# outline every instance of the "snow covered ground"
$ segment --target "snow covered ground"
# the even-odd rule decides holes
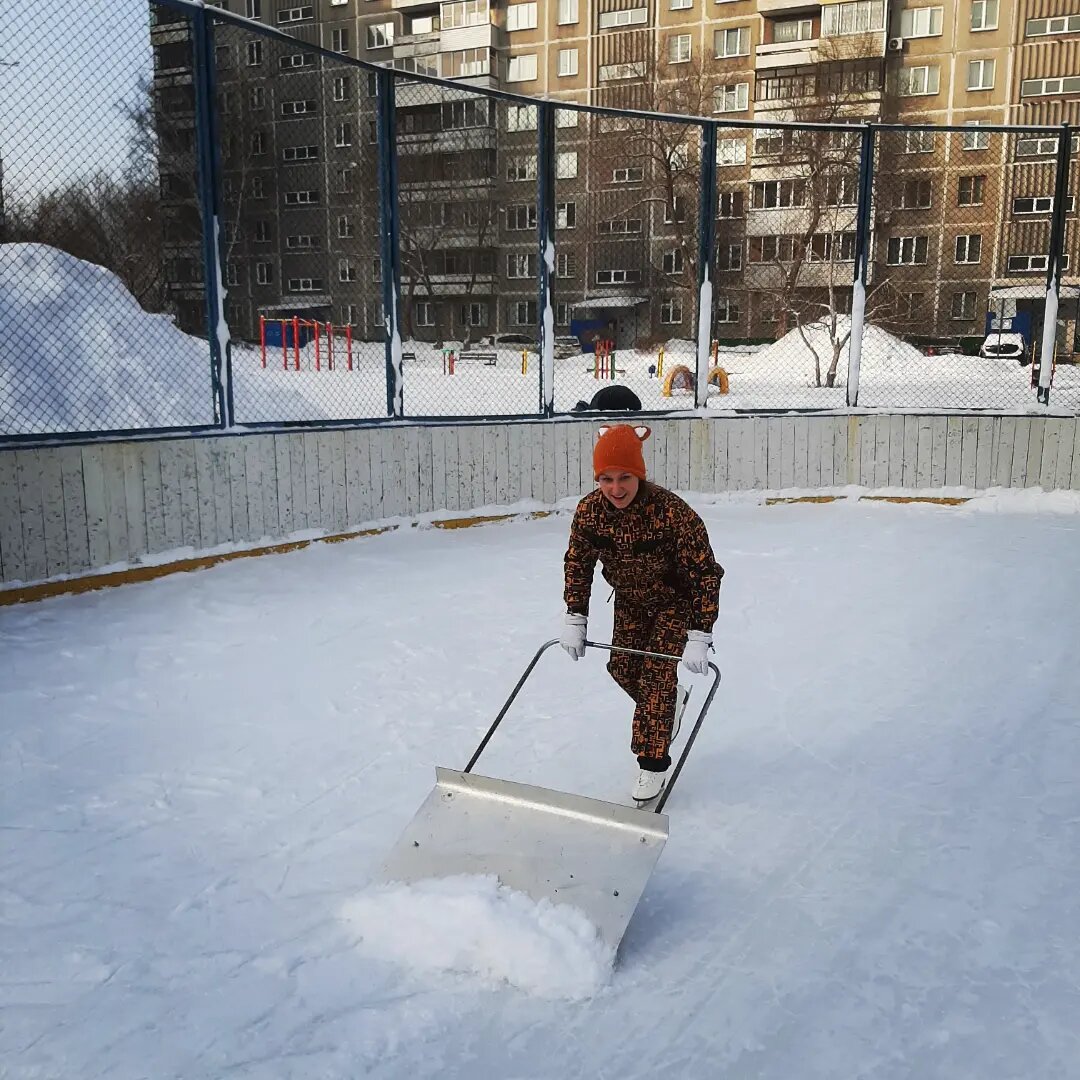
[[[207,342],[179,331],[166,316],[145,313],[115,274],[44,245],[9,244],[0,253],[0,323],[6,334],[0,368],[0,435],[208,424],[214,421]],[[386,415],[386,362],[381,344],[355,341],[353,370],[348,370],[341,338],[337,338],[334,370],[328,369],[325,339],[321,343],[318,372],[314,342],[301,349],[300,370],[284,370],[281,349],[269,347],[265,369],[259,347],[237,342],[231,351],[237,424],[379,417]],[[960,355],[928,356],[877,326],[867,328],[861,367],[859,406],[943,411],[970,408],[1041,412],[1030,384],[1030,369],[1015,364]],[[476,359],[460,361],[453,376],[444,373],[441,348],[407,340],[403,374],[404,411],[407,416],[459,416],[533,414],[540,410],[538,355],[531,353],[523,373],[520,349],[500,346],[495,366]],[[710,393],[711,409],[844,409],[848,349],[842,350],[837,387],[815,387],[814,354],[795,330],[766,347],[723,347],[718,358],[730,375],[730,394]],[[664,397],[663,380],[648,372],[658,364],[658,349],[620,350],[616,355],[616,382],[633,388],[647,411],[693,409],[693,394],[684,390]],[[555,360],[555,409],[568,412],[607,383],[595,378],[591,353]],[[1055,411],[1080,409],[1080,368],[1062,363],[1056,370],[1052,400]],[[696,344],[676,338],[665,346],[665,371],[678,364],[696,369]],[[825,368],[832,351],[827,334],[812,334]]]
[[[148,584],[0,610],[0,1072],[11,1078],[549,1078],[724,1077],[769,1080],[1031,1080],[1080,1076],[1080,821],[1079,508],[1074,495],[986,495],[959,509],[862,502],[764,507],[760,496],[695,497],[726,570],[716,655],[725,677],[714,709],[669,805],[671,836],[605,986],[578,1001],[587,951],[530,952],[538,917],[486,932],[496,901],[480,894],[385,912],[367,891],[374,869],[431,787],[436,762],[461,767],[536,647],[557,632],[566,516],[460,531],[414,530],[229,564]],[[632,777],[627,705],[593,653],[578,665],[552,649],[481,761],[485,773],[622,800]],[[489,964],[523,986],[393,961],[386,954],[476,968],[483,948]],[[592,634],[606,638],[612,611],[596,589]]]

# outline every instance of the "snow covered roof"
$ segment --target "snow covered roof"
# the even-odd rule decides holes
[[[588,297],[571,305],[574,309],[602,309],[631,308],[647,302],[647,297],[616,295]]]
[[[1046,293],[1046,283],[1033,284],[1017,286],[992,286],[990,290],[990,299],[1045,299]],[[1080,285],[1061,285],[1059,291],[1060,299],[1077,299],[1080,295]]]

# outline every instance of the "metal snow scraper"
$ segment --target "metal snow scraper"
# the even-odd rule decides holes
[[[437,783],[391,852],[380,875],[384,881],[405,883],[456,875],[495,875],[502,884],[538,900],[572,904],[593,921],[605,943],[617,949],[669,835],[667,816],[661,813],[676,783],[718,687],[721,673],[711,662],[712,684],[664,791],[653,808],[641,809],[475,774],[471,771],[541,656],[559,640],[545,643],[536,653],[463,771],[436,767]],[[616,647],[589,641],[586,647],[679,661],[680,657]]]

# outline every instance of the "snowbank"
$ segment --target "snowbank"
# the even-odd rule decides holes
[[[214,421],[208,342],[181,332],[167,315],[146,313],[115,273],[42,244],[10,244],[0,247],[0,325],[3,329],[3,350],[0,361],[0,433],[21,434],[204,425]],[[284,394],[272,386],[263,386],[259,397],[263,408],[275,418],[291,411],[301,411],[306,419],[325,419],[327,413],[312,406],[294,386]]]
[[[342,916],[355,930],[363,952],[375,958],[390,960],[421,972],[446,971],[475,974],[491,982],[506,982],[539,997],[578,1000],[594,996],[609,980],[614,960],[613,951],[601,941],[596,930],[583,913],[570,905],[535,902],[525,895],[500,885],[494,876],[461,876],[415,883],[374,887],[343,906]]]

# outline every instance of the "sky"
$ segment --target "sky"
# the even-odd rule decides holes
[[[102,169],[119,173],[126,164],[128,127],[119,104],[134,98],[139,75],[152,72],[149,33],[149,6],[146,0],[4,0],[0,5],[0,60],[19,63],[15,68],[0,68],[0,152],[3,158],[6,196],[53,187],[74,176]]]
[[[671,832],[612,968],[542,907],[495,897],[492,882],[407,892],[372,889],[384,859],[432,788],[435,764],[461,769],[538,647],[559,633],[568,515],[473,529],[416,528],[0,610],[0,1076],[94,1080],[356,1080],[580,1080],[676,1077],[739,1080],[1075,1079],[1080,1058],[1080,846],[1077,835],[1080,585],[1078,493],[987,492],[958,508],[859,501],[850,490],[840,503],[764,506],[764,493],[688,497],[701,514],[725,573],[715,637],[721,687],[665,809]],[[476,766],[481,774],[626,804],[637,770],[629,748],[632,704],[607,675],[598,649],[575,664],[557,646],[544,654]],[[583,864],[571,845],[557,868],[564,904],[619,877],[618,866]],[[590,639],[610,641],[612,608],[598,579],[590,613]],[[695,720],[705,680],[694,682],[687,718]]]

